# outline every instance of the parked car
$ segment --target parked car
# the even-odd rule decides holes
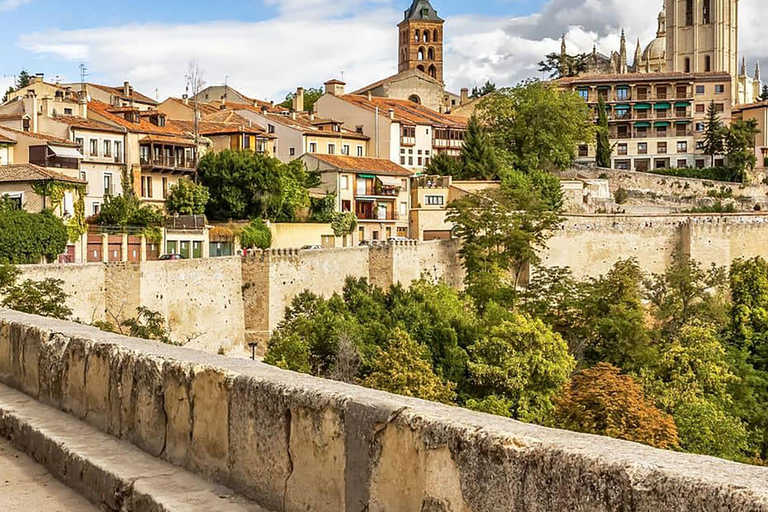
[[[180,254],[165,254],[161,256],[160,256],[159,260],[162,261],[182,260],[187,259],[186,257]]]
[[[411,240],[406,237],[401,237],[397,236],[399,237],[389,237],[387,240],[388,243],[399,242],[409,242],[407,241]]]
[[[384,242],[377,240],[362,240],[359,244],[359,246],[377,247],[384,244],[382,243]]]
[[[319,245],[306,245],[302,247],[301,246],[301,250],[306,251],[311,251],[322,250],[322,247]]]

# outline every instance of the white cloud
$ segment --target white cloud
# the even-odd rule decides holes
[[[232,86],[251,96],[278,99],[287,91],[299,85],[315,86],[330,78],[339,78],[342,70],[351,90],[394,73],[396,69],[396,25],[401,19],[400,0],[264,0],[264,4],[276,8],[277,18],[262,22],[217,22],[181,25],[150,24],[25,34],[18,40],[22,47],[35,53],[87,64],[94,80],[118,84],[128,80],[153,97],[157,88],[160,97],[181,93],[189,59],[197,57],[209,84],[223,83],[227,75]],[[561,34],[566,34],[570,52],[589,52],[593,45],[606,54],[618,49],[620,28],[626,29],[631,60],[637,39],[645,46],[655,35],[662,0],[631,2],[624,0],[548,0],[539,13],[524,17],[512,18],[466,15],[449,18],[446,30],[446,77],[449,88],[471,87],[490,79],[501,85],[511,85],[524,78],[540,76],[537,63],[548,53],[559,51]],[[768,19],[759,15],[762,0],[741,0],[741,50],[749,56],[751,68],[755,59],[763,58],[768,70],[768,51],[760,45],[761,35],[768,31]]]
[[[29,3],[34,0],[0,0],[0,12],[10,11],[15,9],[21,6]]]

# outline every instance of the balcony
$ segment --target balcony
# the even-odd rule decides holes
[[[412,180],[412,188],[421,189],[446,189],[450,187],[452,178],[444,176],[421,176]]]
[[[415,146],[416,142],[416,141],[415,137],[401,137],[401,145],[404,146]]]
[[[367,221],[390,222],[398,221],[400,217],[397,211],[381,210],[380,211],[368,210],[360,210],[356,212],[357,219],[364,222]]]
[[[196,167],[195,159],[182,157],[158,155],[154,157],[144,157],[140,158],[140,163],[143,168],[149,168],[147,167],[171,170],[186,170],[193,171]]]

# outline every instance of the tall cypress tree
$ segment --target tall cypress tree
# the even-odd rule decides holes
[[[611,168],[611,163],[612,149],[609,138],[609,131],[608,120],[605,102],[603,97],[599,95],[598,110],[598,121],[596,139],[596,163],[598,167],[605,168]]]
[[[461,159],[461,179],[468,179],[490,180],[499,179],[500,169],[500,164],[494,152],[490,139],[486,130],[480,122],[476,115],[472,115],[469,121],[465,136]]]
[[[763,86],[762,91],[760,98],[763,102],[764,101],[768,100],[768,84],[767,84]]]
[[[723,154],[725,150],[723,126],[715,106],[715,102],[711,101],[707,111],[707,120],[705,128],[705,136],[703,146],[704,153],[711,157],[712,167],[714,167],[715,156]]]

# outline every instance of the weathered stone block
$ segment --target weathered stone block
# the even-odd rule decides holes
[[[36,332],[32,329],[25,329],[21,334],[19,346],[20,352],[19,356],[20,360],[20,389],[25,393],[33,397],[37,398],[39,394],[39,358],[40,344],[45,342],[47,335],[41,332]]]
[[[40,385],[38,399],[42,402],[57,408],[61,406],[62,399],[64,392],[64,380],[66,373],[66,367],[65,350],[69,340],[60,334],[52,334],[45,342],[40,345],[39,356],[39,383]]]
[[[174,361],[167,361],[163,367],[164,381],[164,406],[167,419],[166,428],[166,443],[164,455],[165,459],[179,466],[185,466],[189,463],[190,447],[192,436],[192,416],[190,396],[191,366]]]
[[[165,445],[166,421],[164,406],[163,379],[162,370],[163,362],[160,358],[144,355],[133,360],[133,378],[131,396],[135,405],[133,421],[133,430],[127,433],[133,443],[154,456],[160,456]],[[131,376],[124,374],[123,382]],[[130,413],[130,409],[126,412]]]
[[[61,404],[62,410],[71,413],[81,420],[86,416],[87,408],[87,399],[85,391],[85,381],[86,361],[87,357],[86,350],[86,342],[81,339],[72,338],[65,347],[64,358],[65,364],[64,368],[63,389]]]
[[[89,347],[85,375],[85,393],[87,412],[86,420],[90,423],[101,430],[107,431],[110,419],[111,358],[109,346],[105,344],[96,344],[92,343]]]
[[[205,474],[218,478],[226,478],[228,464],[229,432],[229,388],[231,384],[232,374],[220,369],[199,366],[192,369],[192,376],[190,388],[190,397],[192,405],[192,435],[191,464],[193,468]]]
[[[242,376],[234,379],[231,392],[229,441],[230,467],[230,477],[229,486],[255,500],[269,510],[283,511],[286,483],[293,469],[289,452],[289,442],[291,415],[285,394],[282,390],[275,386]]]
[[[286,484],[285,505],[285,512],[297,512],[311,510],[315,512],[337,512],[345,510],[345,451],[342,421],[337,411],[329,407],[319,410],[299,406],[291,408],[290,453],[293,470]]]

